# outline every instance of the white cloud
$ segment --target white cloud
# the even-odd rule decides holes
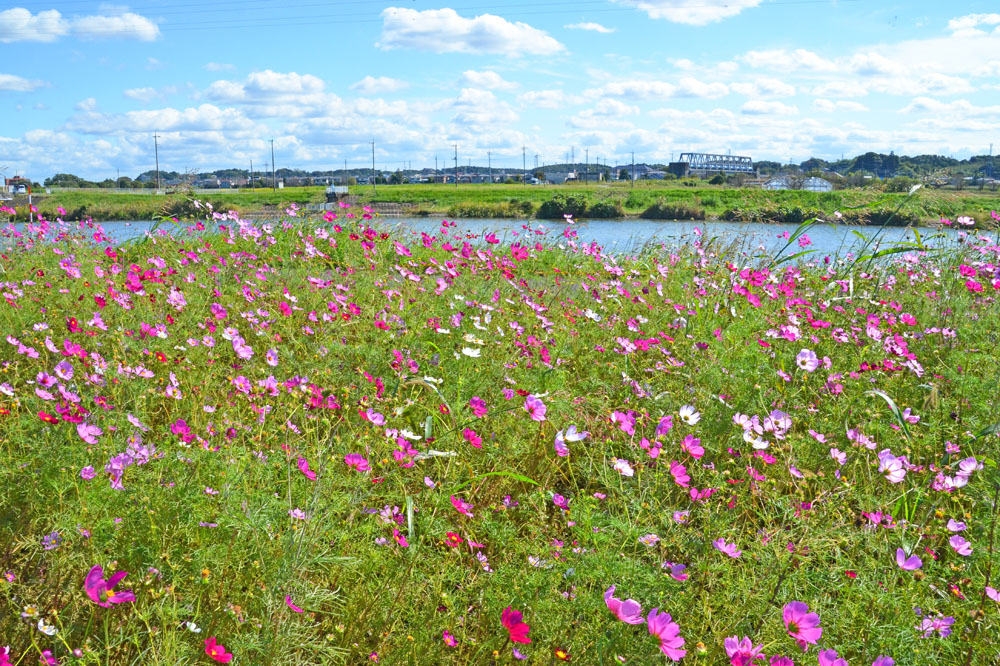
[[[815,99],[813,107],[822,112],[833,112],[837,111],[846,112],[862,112],[869,111],[867,107],[857,102],[840,100],[836,101],[832,101],[827,99]]]
[[[729,86],[733,92],[750,97],[789,97],[795,95],[795,87],[775,78],[759,78],[752,82],[741,82],[733,83]]]
[[[856,81],[840,80],[836,80],[821,84],[813,88],[811,92],[814,96],[821,97],[833,97],[837,98],[854,97],[861,97],[868,94],[868,89]]]
[[[145,41],[153,41],[161,35],[158,26],[148,18],[111,6],[102,6],[100,10],[108,13],[68,19],[64,18],[58,10],[46,10],[33,15],[29,10],[22,8],[14,8],[0,12],[0,42],[52,42],[71,33],[86,40],[118,38]]]
[[[23,41],[44,42],[51,42],[69,33],[70,25],[57,10],[42,11],[35,15],[25,8],[14,8],[0,12],[0,42],[6,43]]]
[[[909,105],[902,109],[900,113],[927,113],[962,118],[987,117],[1000,117],[1000,105],[990,106],[977,106],[966,100],[957,100],[950,102],[946,102],[926,97],[917,97]]]
[[[549,109],[560,109],[575,104],[577,100],[572,100],[564,91],[557,89],[551,90],[529,91],[519,96],[519,100],[524,106],[529,107]]]
[[[240,129],[245,130],[255,127],[247,117],[235,108],[222,108],[209,104],[204,104],[198,107],[180,110],[172,108],[132,111],[122,114],[109,114],[86,110],[66,123],[66,129],[85,134],[113,134],[121,132],[193,132],[220,131]]]
[[[377,45],[384,50],[399,48],[431,51],[438,53],[493,53],[516,57],[529,54],[540,55],[550,55],[565,51],[565,47],[545,32],[520,22],[510,22],[498,16],[485,14],[470,19],[461,16],[451,8],[421,11],[403,8],[389,7],[382,12],[383,23],[381,38]]]
[[[398,91],[408,87],[409,84],[405,81],[384,76],[374,77],[368,75],[359,81],[351,85],[350,89],[358,92],[363,95],[373,95]]]
[[[143,87],[141,88],[134,88],[123,91],[124,96],[137,101],[146,102],[160,95],[155,88],[149,87]]]
[[[972,14],[956,18],[950,20],[948,24],[949,29],[961,36],[984,34],[978,27],[982,25],[991,26],[1000,26],[1000,14],[994,13],[989,14]]]
[[[507,81],[494,71],[484,71],[466,70],[462,75],[459,81],[460,85],[493,90],[512,90],[518,87],[517,83]]]
[[[885,75],[894,76],[899,76],[907,74],[908,68],[900,63],[875,52],[855,53],[850,59],[847,66],[851,72],[865,76]]]
[[[754,68],[765,68],[786,71],[803,70],[821,72],[832,72],[838,69],[835,63],[805,49],[798,49],[791,51],[784,49],[773,49],[775,50],[750,51],[738,58]]]
[[[227,63],[207,62],[203,67],[204,70],[212,72],[225,71],[234,71],[236,68],[236,66],[232,64]]]
[[[45,82],[37,80],[29,80],[19,76],[7,74],[0,74],[0,91],[29,92],[43,86],[47,85]]]
[[[598,23],[590,22],[583,22],[579,23],[564,25],[564,28],[596,32],[604,34],[614,33],[617,30],[613,28],[608,28]]]
[[[665,19],[673,22],[701,26],[737,15],[746,9],[752,8],[760,5],[763,0],[728,0],[724,2],[717,0],[615,0],[619,3],[634,7],[645,12],[653,19]]]
[[[129,12],[118,15],[102,16],[102,15],[83,17],[72,21],[74,33],[85,39],[101,39],[112,38],[133,39],[141,41],[154,41],[161,35],[158,27],[151,19]]]
[[[225,80],[216,81],[210,85],[206,93],[210,98],[227,102],[266,103],[281,99],[293,100],[299,97],[323,92],[325,85],[323,81],[314,75],[306,74],[301,75],[295,72],[282,73],[268,70],[251,73],[244,82]]]
[[[740,107],[741,114],[754,115],[781,116],[798,114],[798,108],[793,105],[786,105],[780,102],[774,101],[750,100]]]
[[[724,84],[716,82],[703,82],[697,79],[690,77],[682,77],[678,84],[676,95],[680,97],[706,98],[711,99],[726,96],[729,92],[729,88]]]

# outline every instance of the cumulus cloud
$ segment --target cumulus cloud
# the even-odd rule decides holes
[[[510,22],[498,16],[485,14],[472,18],[461,17],[455,10],[449,8],[421,11],[391,6],[382,12],[383,24],[381,38],[377,45],[384,50],[400,48],[429,51],[439,53],[492,53],[515,57],[527,55],[550,55],[565,51],[565,47],[545,32],[521,22]]]
[[[917,97],[907,106],[901,109],[901,113],[919,113],[943,115],[961,118],[990,117],[1000,117],[1000,105],[988,106],[978,106],[971,103],[967,100],[957,100],[950,102],[945,102],[927,97]]]
[[[1000,30],[1000,14],[994,13],[988,14],[972,14],[952,19],[948,22],[949,29],[955,33],[963,36],[983,34],[985,32],[980,30],[978,26],[999,26],[995,29]]]
[[[118,15],[105,16],[97,15],[74,19],[72,23],[74,33],[84,39],[93,40],[111,38],[133,39],[141,41],[154,41],[159,37],[160,33],[158,26],[149,19],[134,13],[128,12]]]
[[[220,80],[211,84],[206,92],[206,96],[219,101],[253,103],[268,103],[277,100],[292,100],[301,96],[322,93],[325,87],[324,81],[314,75],[292,72],[284,73],[266,70],[251,73],[245,81]]]
[[[833,101],[826,99],[815,99],[813,105],[818,111],[825,112],[833,112],[837,111],[846,112],[862,112],[869,111],[867,107],[857,102],[841,100]]]
[[[61,13],[56,10],[42,11],[34,15],[29,10],[22,8],[13,8],[0,12],[0,42],[6,43],[23,41],[34,42],[51,42],[69,33],[70,29],[69,22],[62,18]]]
[[[34,14],[25,8],[14,8],[0,12],[0,42],[52,42],[71,33],[85,40],[108,39],[114,38],[144,41],[153,41],[159,37],[160,31],[156,23],[143,16],[114,7],[101,8],[108,13],[68,19],[64,18],[58,10],[47,10]]]
[[[725,84],[717,82],[706,82],[690,77],[683,77],[676,83],[659,80],[636,80],[614,81],[607,83],[601,88],[588,91],[592,96],[601,96],[618,97],[637,101],[652,100],[662,100],[678,97],[703,98],[716,98],[727,95],[730,88]]]
[[[795,87],[778,79],[772,78],[759,78],[752,82],[739,82],[731,84],[730,87],[733,92],[750,97],[789,97],[795,95]]]
[[[564,28],[571,29],[597,32],[604,34],[612,33],[616,31],[614,28],[608,28],[598,23],[592,22],[582,22],[578,23],[564,25]]]
[[[814,52],[803,49],[796,49],[792,51],[785,49],[774,49],[770,50],[751,50],[738,59],[755,68],[765,68],[784,71],[791,71],[802,70],[820,72],[830,72],[837,71],[837,66],[833,61],[823,58]]]
[[[37,80],[29,80],[19,76],[7,74],[0,74],[0,91],[29,92],[43,86],[47,85],[45,82]]]
[[[821,84],[813,88],[811,92],[814,96],[821,97],[833,97],[837,98],[856,97],[861,97],[868,94],[868,89],[856,81],[836,80]]]
[[[394,92],[406,88],[409,84],[405,81],[384,76],[376,77],[368,75],[359,81],[351,85],[350,89],[358,92],[363,95],[371,95]]]
[[[740,113],[748,115],[756,115],[779,116],[794,115],[799,113],[798,107],[791,105],[786,105],[780,102],[774,101],[750,100],[740,107]]]
[[[717,0],[615,0],[620,4],[630,6],[645,12],[652,19],[663,19],[673,22],[691,25],[701,26],[737,15],[745,10],[760,5],[763,0],[728,0],[724,3]]]
[[[563,91],[558,89],[549,90],[529,91],[519,96],[519,100],[524,106],[529,107],[549,109],[559,109],[577,103]]]
[[[466,70],[460,78],[459,83],[465,86],[481,88],[491,90],[512,90],[517,88],[519,84],[504,80],[500,75],[493,71],[484,71]]]

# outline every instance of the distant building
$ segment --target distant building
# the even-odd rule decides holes
[[[819,192],[828,192],[833,190],[833,184],[823,178],[815,177],[809,177],[804,180],[801,189],[806,191]]]
[[[546,182],[554,184],[561,184],[571,180],[576,180],[577,176],[575,171],[563,172],[554,172],[546,171],[544,173]]]
[[[762,190],[770,190],[774,191],[779,190],[787,190],[794,189],[788,176],[780,175],[767,180],[762,186]]]

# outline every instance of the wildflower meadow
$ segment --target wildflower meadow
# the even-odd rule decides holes
[[[890,248],[860,247],[830,257],[793,241],[780,256],[737,249],[707,231],[674,248],[653,244],[626,256],[576,241],[572,221],[549,230],[527,224],[515,235],[475,237],[444,221],[435,234],[407,232],[351,207],[308,219],[292,206],[280,221],[254,224],[209,210],[201,223],[167,222],[143,238],[118,242],[98,222],[19,219],[0,233],[0,664],[501,664],[520,663],[883,666],[1000,664],[1000,606],[995,535],[998,492],[1000,255],[995,221]]]

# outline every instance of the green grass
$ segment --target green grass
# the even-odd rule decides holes
[[[47,236],[70,232],[56,244],[30,231],[1,256],[0,377],[0,645],[11,644],[14,664],[34,664],[46,648],[66,664],[208,664],[203,640],[214,635],[245,665],[360,663],[375,653],[383,664],[484,664],[513,662],[501,614],[508,606],[524,612],[532,643],[517,646],[531,664],[551,664],[562,649],[578,664],[662,663],[665,658],[646,628],[616,621],[603,603],[605,589],[672,614],[685,640],[684,664],[725,664],[724,638],[747,635],[768,652],[815,664],[817,649],[833,649],[855,666],[887,653],[900,663],[991,665],[1000,630],[997,604],[982,595],[996,581],[997,403],[997,246],[977,241],[957,250],[807,264],[737,254],[707,233],[699,246],[647,249],[635,257],[607,257],[592,248],[513,248],[483,243],[476,254],[345,218],[328,232],[300,218],[259,230],[236,224],[230,234],[160,236],[112,248],[91,244],[95,225],[53,225]],[[117,589],[133,589],[136,601],[102,609],[82,589],[94,565],[130,572]],[[804,656],[782,623],[782,606],[800,600],[819,614],[824,633]],[[767,417],[774,409],[788,413],[792,425],[783,436],[761,429],[767,450],[756,455],[733,416]],[[157,454],[126,467],[115,490],[104,466],[130,447],[137,458],[138,437]],[[933,489],[938,472],[955,478],[960,460],[973,456],[985,466],[951,493]],[[915,609],[956,619],[951,637],[921,638]],[[913,467],[897,485],[877,470],[881,448],[906,457]],[[962,558],[949,545],[948,519],[965,521],[973,555]],[[671,460],[684,464],[692,488],[718,491],[699,502],[670,474]],[[553,440],[572,424],[590,435],[558,457]],[[919,572],[902,571],[894,561],[900,546],[923,558]],[[80,419],[103,430],[88,444],[71,414],[79,399]],[[543,421],[532,420],[525,409],[527,395],[539,396],[547,408]],[[804,348],[829,362],[809,372],[795,361]],[[898,525],[874,528],[863,512],[890,512]],[[666,575],[666,561],[689,565],[683,583]],[[254,355],[239,355],[226,327],[235,327]],[[735,560],[712,547],[720,537],[743,553]],[[371,471],[349,469],[348,454],[363,455]],[[875,441],[872,450],[847,436],[850,428]],[[473,504],[470,517],[455,510],[452,495]],[[701,413],[696,424],[681,421],[684,404]],[[699,438],[705,456],[692,457],[689,436]],[[39,618],[57,627],[52,638],[37,630]],[[300,456],[317,475],[312,481],[297,468]],[[619,425],[629,411],[635,419],[634,434]],[[628,460],[634,475],[617,472],[615,460]],[[471,398],[483,399],[487,413],[476,416]],[[55,531],[61,542],[46,550],[43,539]],[[847,455],[841,466],[830,455],[834,446]],[[656,436],[664,416],[673,427]]]

